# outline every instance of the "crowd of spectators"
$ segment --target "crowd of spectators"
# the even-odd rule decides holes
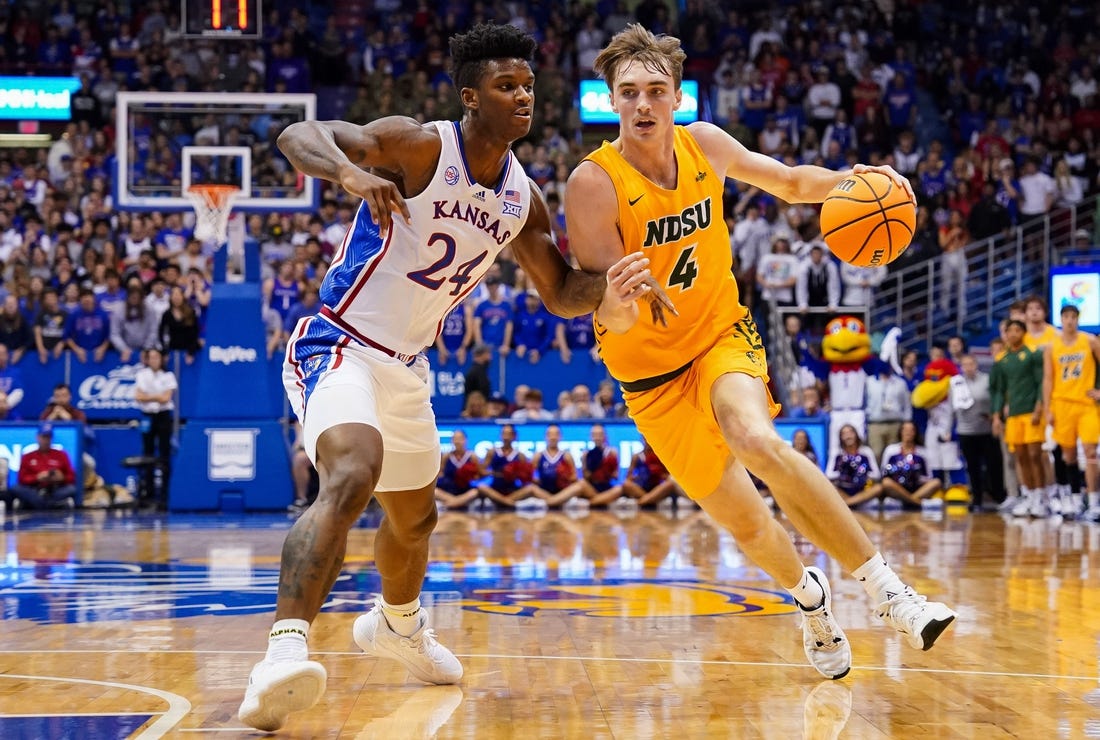
[[[424,1],[378,0],[363,18],[346,18],[281,2],[268,3],[262,38],[253,41],[182,38],[175,4],[155,1],[134,4],[61,2],[0,6],[0,71],[13,74],[74,74],[82,79],[71,122],[49,149],[0,151],[0,258],[3,280],[0,337],[17,365],[29,354],[44,363],[68,348],[79,361],[117,351],[122,358],[149,347],[198,352],[211,275],[207,247],[191,238],[186,215],[119,212],[112,203],[114,100],[121,90],[214,92],[351,91],[342,117],[359,124],[397,113],[425,120],[456,117],[462,112],[446,72],[447,36],[481,20],[513,23],[536,36],[536,111],[532,135],[515,146],[518,157],[548,200],[558,246],[570,256],[561,202],[570,169],[610,131],[583,131],[575,105],[576,80],[592,76],[591,61],[608,38],[631,21],[681,37],[688,55],[685,77],[700,81],[702,113],[746,145],[790,164],[812,163],[839,169],[858,161],[891,165],[912,179],[919,203],[915,240],[891,270],[941,255],[953,283],[941,295],[941,308],[949,310],[965,277],[965,245],[1055,209],[1072,207],[1097,191],[1100,120],[1096,75],[1100,46],[1094,9],[1083,3],[1046,4],[963,2],[951,4],[814,1],[761,10],[689,0],[679,11],[662,0],[560,4],[449,1],[437,9]],[[837,264],[820,238],[815,205],[788,205],[743,184],[729,180],[725,207],[743,301],[840,312],[868,305],[886,271]],[[440,361],[462,360],[479,345],[532,362],[554,351],[566,362],[595,344],[587,317],[561,323],[548,314],[506,249],[483,284],[447,322],[438,347]],[[316,213],[251,214],[245,236],[261,246],[271,353],[276,352],[296,319],[317,309],[316,289],[358,206],[330,184]],[[180,118],[151,122],[139,139],[174,154],[188,141],[256,146],[256,182],[288,186],[293,173],[271,143],[285,120],[247,118],[223,124]],[[149,155],[143,178],[152,186],[172,180],[178,159]]]

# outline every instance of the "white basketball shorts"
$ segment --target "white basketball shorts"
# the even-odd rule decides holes
[[[405,361],[357,341],[321,316],[302,319],[297,325],[288,344],[283,373],[284,385],[292,407],[302,425],[304,450],[312,462],[317,463],[317,441],[326,430],[344,423],[367,424],[380,432],[384,447],[381,473],[376,491],[418,490],[433,482],[439,473],[440,445],[430,398],[428,361],[422,354]]]

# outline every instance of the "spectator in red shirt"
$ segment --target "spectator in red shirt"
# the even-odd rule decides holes
[[[70,386],[66,383],[60,382],[54,388],[53,394],[39,418],[43,421],[59,421],[66,422],[70,421],[82,423],[86,422],[86,416],[84,412],[72,404],[72,394]]]
[[[24,509],[62,508],[71,503],[76,493],[74,469],[66,452],[51,447],[53,427],[52,422],[41,422],[37,435],[38,447],[25,453],[21,459],[17,484],[12,491]]]

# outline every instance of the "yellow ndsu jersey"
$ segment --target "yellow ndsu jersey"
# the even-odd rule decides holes
[[[1090,334],[1079,331],[1074,343],[1066,345],[1060,334],[1056,334],[1049,346],[1052,357],[1054,379],[1051,398],[1063,400],[1092,403],[1085,394],[1095,386],[1097,368],[1090,344]]]
[[[1024,343],[1027,348],[1036,351],[1044,347],[1049,346],[1054,339],[1059,335],[1059,331],[1052,325],[1047,323],[1042,333],[1038,336],[1034,336],[1028,331],[1025,332],[1024,339]]]
[[[668,328],[652,322],[646,305],[640,305],[640,318],[626,334],[613,334],[597,323],[596,332],[601,354],[613,377],[626,383],[670,373],[701,355],[745,316],[733,274],[729,233],[721,211],[725,176],[715,173],[693,136],[682,126],[674,126],[674,144],[677,167],[676,189],[661,188],[640,173],[608,141],[586,158],[601,167],[613,181],[618,205],[618,224],[626,251],[644,251],[654,280],[663,285],[679,312],[679,317],[668,316]]]

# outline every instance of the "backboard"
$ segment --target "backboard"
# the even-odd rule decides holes
[[[316,210],[320,191],[313,178],[305,177],[293,169],[274,145],[278,136],[289,124],[316,118],[316,96],[312,94],[284,94],[119,92],[117,96],[116,127],[116,166],[113,181],[115,206],[124,211],[191,211],[192,205],[184,194],[188,185],[217,182],[239,186],[243,192],[234,205],[235,212],[284,212]]]

